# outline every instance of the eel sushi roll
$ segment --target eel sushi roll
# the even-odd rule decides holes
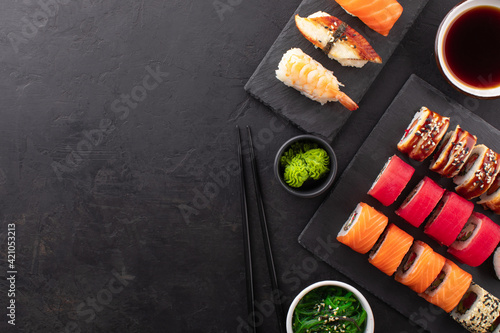
[[[388,276],[392,276],[394,274],[413,242],[413,237],[395,225],[391,223],[384,231],[375,245],[370,252],[368,261]]]
[[[426,290],[419,295],[431,303],[443,309],[445,312],[450,313],[458,304],[468,289],[472,281],[472,275],[462,269],[458,265],[447,259],[441,271],[438,276]]]
[[[500,226],[483,214],[474,211],[455,241],[450,246],[447,251],[462,262],[472,267],[476,267],[482,264],[493,252],[500,241]]]
[[[344,106],[351,111],[356,110],[359,106],[338,88],[342,85],[332,73],[332,71],[328,70],[308,55],[303,52],[300,48],[292,48],[285,53],[282,58],[275,73],[277,79],[281,81],[287,86],[294,88],[307,97],[322,104],[339,101]]]
[[[431,237],[436,240],[442,245],[449,246],[454,242],[471,215],[474,207],[474,203],[467,200],[455,193],[447,190],[428,220],[424,228],[424,232]]]
[[[418,228],[422,223],[431,213],[438,203],[446,190],[440,186],[428,177],[424,177],[412,191],[401,205],[395,212],[398,215],[414,226]]]
[[[397,155],[392,155],[385,164],[374,183],[372,185],[368,192],[368,194],[375,198],[385,206],[391,205],[398,197],[410,180],[414,172],[414,168],[402,160]]]
[[[451,313],[451,317],[469,331],[475,333],[484,333],[497,331],[498,327],[494,329],[495,321],[498,325],[498,318],[500,314],[500,300],[496,297],[475,283],[473,281],[456,308]]]
[[[470,155],[477,141],[477,137],[464,130],[459,125],[458,124],[454,130],[447,133],[439,145],[431,163],[429,169],[447,178],[452,178],[457,175],[464,164]]]
[[[456,192],[468,200],[480,196],[487,191],[492,184],[500,170],[499,155],[495,152],[484,145],[481,144],[474,147],[465,165],[459,174],[453,178],[454,183],[457,185],[455,189]]]
[[[415,240],[412,246],[398,268],[395,274],[395,280],[407,286],[418,293],[424,292],[433,282],[441,271],[445,263],[446,259],[438,253],[434,252],[429,245],[419,240]]]
[[[388,218],[383,214],[365,203],[361,202],[356,207],[337,235],[337,240],[342,243],[348,246],[355,251],[362,254],[367,253],[375,244],[377,240],[384,230],[388,223]]]
[[[497,214],[500,214],[500,173],[498,173],[489,189],[484,193],[480,196],[480,200],[477,203],[482,205],[485,210],[491,210]]]
[[[421,107],[421,109],[417,112],[397,145],[398,150],[416,161],[423,161],[432,154],[445,134],[449,126],[450,117],[444,117],[432,111],[426,107]]]

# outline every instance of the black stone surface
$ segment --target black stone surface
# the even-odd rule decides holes
[[[235,125],[252,127],[283,303],[287,304],[303,287],[322,279],[351,280],[314,256],[296,241],[299,235],[327,195],[312,199],[296,199],[281,189],[274,178],[272,167],[275,153],[285,140],[303,132],[288,124],[244,91],[245,85],[301,1],[221,0],[207,1],[21,0],[0,3],[0,88],[0,302],[0,332],[243,332],[246,319],[244,265],[235,134]],[[439,22],[458,0],[433,0],[428,3],[361,101],[359,110],[353,113],[332,143],[338,158],[340,175],[412,72],[499,129],[498,100],[475,100],[458,93],[442,78],[435,64],[433,42]],[[259,332],[277,332],[255,204],[249,207],[253,232]],[[376,332],[423,332],[417,324],[432,313],[418,313],[411,321],[361,287],[375,311]],[[9,297],[8,227],[15,223],[15,297]],[[7,323],[8,305],[15,298],[16,326]]]
[[[446,251],[448,247],[442,246],[423,232],[425,222],[417,229],[395,214],[395,210],[399,207],[419,181],[428,176],[440,186],[450,191],[454,191],[454,185],[451,179],[444,178],[429,170],[430,158],[422,162],[413,161],[407,156],[399,152],[396,146],[417,111],[423,106],[451,119],[449,128],[453,129],[458,125],[478,137],[478,142],[487,146],[496,151],[500,148],[500,132],[482,119],[440,93],[417,76],[412,75],[396,97],[356,154],[338,181],[335,188],[317,211],[299,237],[299,242],[317,256],[352,279],[409,318],[415,317],[422,310],[431,312],[432,316],[419,323],[422,328],[428,329],[432,332],[467,332],[445,312],[431,305],[410,289],[384,274],[368,263],[368,255],[358,254],[336,240],[336,236],[359,202],[364,202],[378,210],[389,218],[389,222],[395,224],[418,240],[424,241],[440,254],[456,263],[463,269],[471,274],[475,282],[494,295],[500,298],[500,287],[496,276],[493,271],[492,257],[478,267],[471,267],[461,263]],[[385,207],[367,193],[386,161],[395,154],[415,169],[414,175],[394,204]],[[488,215],[495,223],[500,223],[500,218],[476,204],[473,211]],[[320,246],[321,241],[329,243],[329,247]]]
[[[269,107],[279,115],[299,128],[312,134],[321,136],[329,140],[333,140],[352,113],[341,104],[333,102],[322,105],[303,96],[296,90],[288,87],[278,80],[275,73],[279,63],[284,53],[291,48],[299,48],[332,72],[344,86],[340,90],[345,93],[356,103],[360,101],[387,62],[402,39],[429,0],[406,0],[401,2],[404,7],[403,12],[387,36],[382,35],[370,29],[359,19],[349,14],[334,1],[326,0],[304,0],[297,9],[284,28],[245,86],[245,90]],[[368,63],[361,68],[345,67],[334,60],[330,59],[305,38],[296,27],[295,14],[306,17],[318,11],[324,11],[338,18],[363,35],[382,59],[382,64]]]

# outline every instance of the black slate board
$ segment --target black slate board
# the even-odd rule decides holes
[[[495,277],[491,257],[477,269],[461,264],[446,252],[446,248],[428,237],[423,232],[424,222],[420,228],[415,228],[393,213],[414,186],[426,175],[447,189],[453,190],[451,180],[443,178],[428,169],[430,158],[423,162],[415,162],[397,151],[396,145],[415,113],[423,105],[442,115],[450,117],[450,129],[458,125],[478,137],[478,143],[482,143],[495,150],[500,152],[500,131],[493,127],[413,74],[400,91],[339,179],[335,187],[317,211],[299,237],[299,243],[336,269],[344,274],[424,328],[434,332],[465,332],[465,330],[440,309],[428,303],[411,290],[387,276],[368,263],[366,255],[361,255],[336,241],[336,235],[358,202],[365,202],[388,216],[389,220],[418,239],[423,241],[473,275],[473,281],[500,298],[500,283]],[[396,202],[387,208],[366,193],[389,157],[396,154],[415,168],[415,173],[408,185]],[[485,213],[499,224],[499,217],[485,211],[476,203],[475,211]],[[320,238],[332,245],[329,253],[319,243]]]
[[[303,96],[297,91],[286,86],[275,77],[275,71],[284,53],[291,48],[298,47],[315,59],[328,69],[332,70],[337,77],[345,86],[341,89],[358,104],[414,21],[429,0],[400,0],[404,9],[402,14],[387,37],[382,36],[369,28],[357,18],[347,14],[334,0],[304,0],[300,5],[257,68],[245,86],[245,90],[268,106],[278,114],[305,131],[332,140],[343,126],[351,113],[339,103],[329,103],[322,105]],[[344,67],[334,60],[329,59],[321,50],[317,49],[308,41],[302,35],[296,27],[294,19],[295,13],[303,17],[321,10],[335,16],[344,21],[364,36],[383,60],[382,64],[369,63],[360,69],[349,67]]]

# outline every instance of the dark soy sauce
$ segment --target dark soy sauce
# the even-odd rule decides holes
[[[500,9],[489,6],[479,6],[466,12],[456,19],[449,28],[444,45],[444,54],[449,68],[453,73],[456,78],[473,87],[484,89],[500,86]]]

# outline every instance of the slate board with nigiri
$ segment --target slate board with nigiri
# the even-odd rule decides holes
[[[428,177],[441,187],[450,192],[455,192],[453,181],[429,169],[431,157],[419,163],[398,150],[397,145],[416,112],[424,105],[450,118],[449,130],[454,129],[458,125],[469,132],[477,135],[478,144],[484,144],[493,150],[500,151],[500,131],[490,125],[479,117],[445,96],[421,79],[413,75],[408,80],[339,179],[335,187],[309,222],[299,238],[299,243],[329,264],[371,292],[419,325],[432,332],[467,332],[464,328],[454,320],[444,311],[431,304],[408,287],[395,281],[393,276],[389,276],[368,262],[369,254],[359,254],[336,240],[337,234],[359,202],[365,202],[387,216],[390,224],[394,224],[411,236],[431,246],[434,251],[472,275],[473,281],[495,296],[500,297],[500,283],[493,268],[493,260],[491,256],[480,266],[472,267],[461,263],[447,251],[448,247],[424,232],[425,221],[418,227],[413,226],[395,213],[407,196],[424,177]],[[415,169],[410,181],[396,201],[386,206],[367,193],[386,162],[394,154]],[[481,205],[475,204],[474,211],[484,214],[497,224],[500,220],[499,216],[484,210]],[[331,247],[326,250],[318,246],[319,238]],[[423,317],[422,313],[431,313],[430,317]]]
[[[246,91],[269,107],[274,112],[308,133],[315,134],[330,140],[334,138],[346,122],[352,112],[339,103],[331,102],[323,105],[304,96],[299,92],[285,85],[276,78],[276,71],[283,56],[287,51],[293,48],[299,48],[327,69],[332,71],[342,84],[341,91],[351,98],[355,103],[359,103],[412,24],[429,0],[399,0],[404,9],[402,13],[386,37],[370,28],[358,18],[347,13],[339,4],[332,0],[304,0],[299,6],[267,53],[245,86]],[[330,59],[323,51],[315,47],[297,28],[295,14],[306,17],[319,11],[329,13],[347,24],[365,38],[381,58],[382,63],[370,62],[360,68],[344,67],[335,60]]]

